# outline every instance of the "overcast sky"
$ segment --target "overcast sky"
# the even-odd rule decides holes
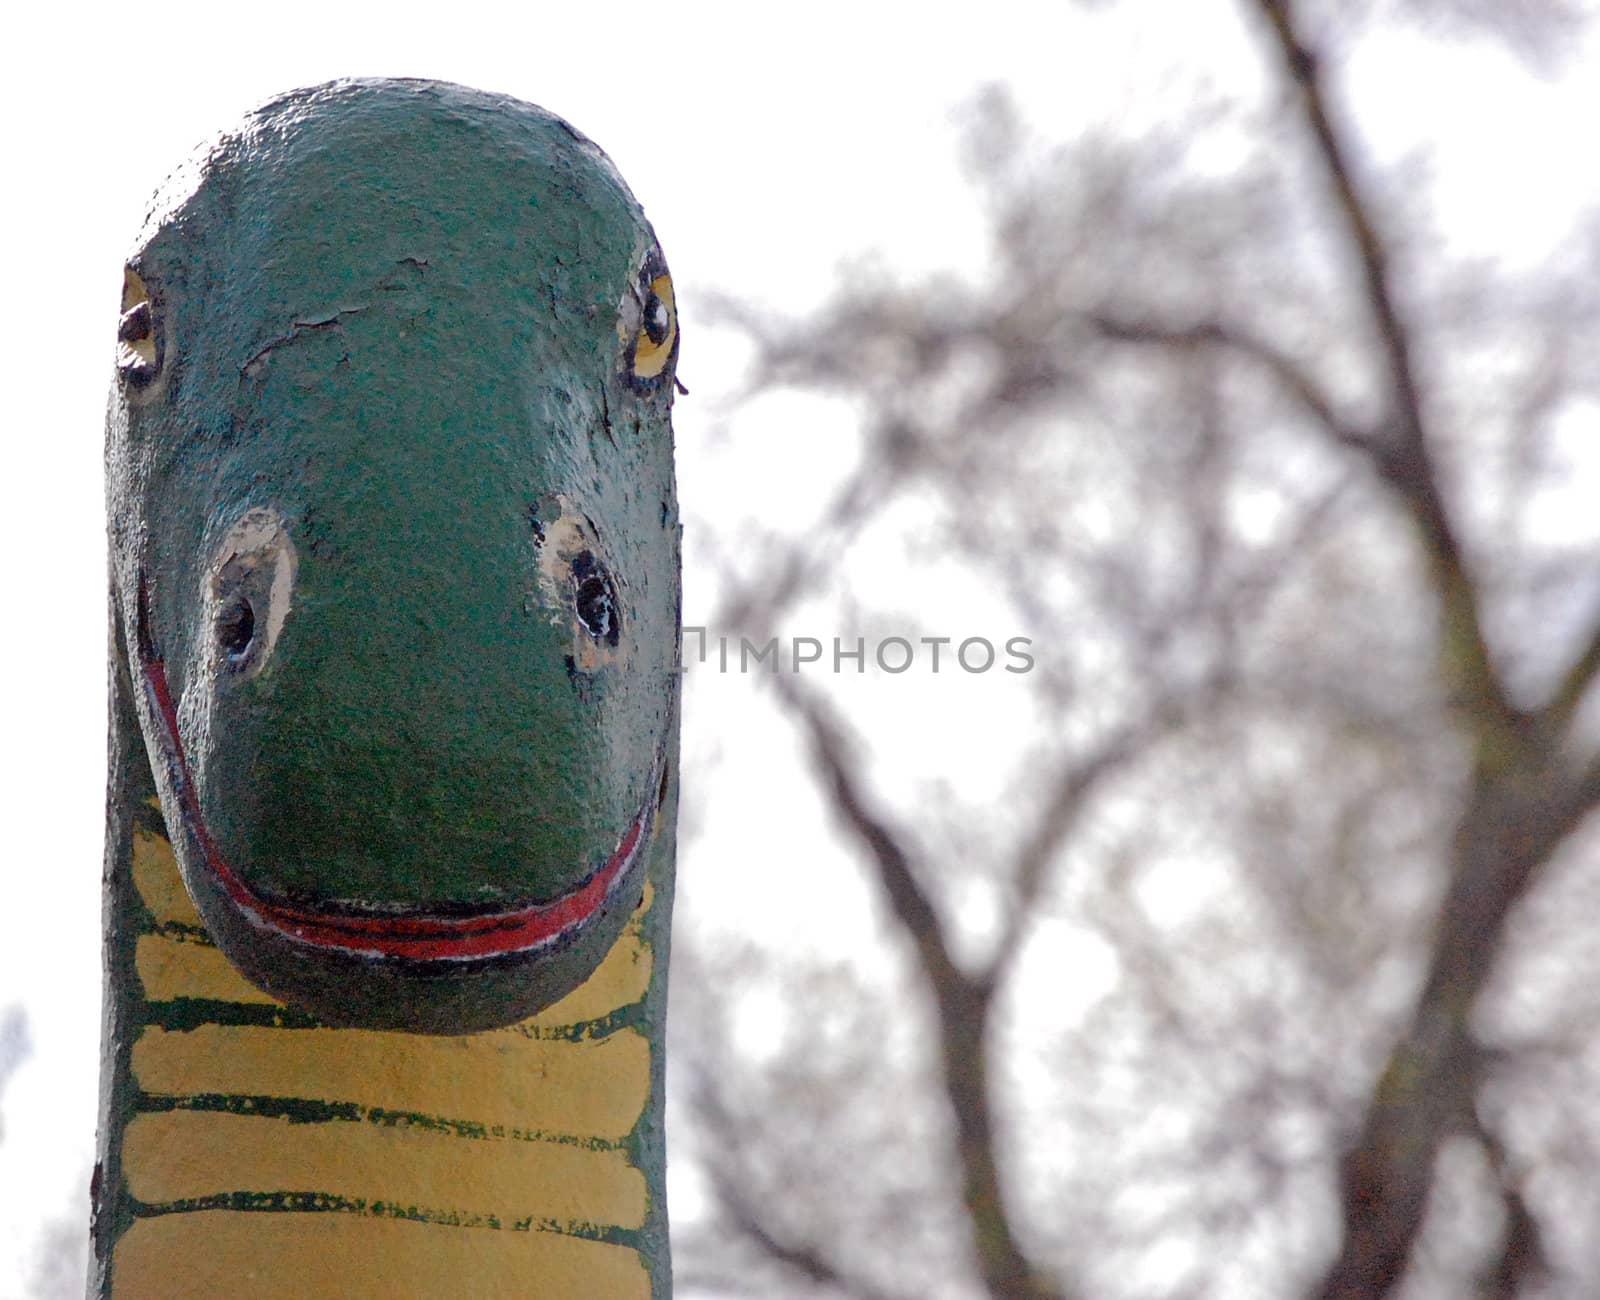
[[[683,442],[733,379],[729,349],[698,345],[694,313],[709,289],[730,290],[779,310],[800,311],[829,291],[839,259],[874,248],[901,268],[974,265],[980,227],[960,182],[953,111],[985,81],[1007,81],[1040,132],[1061,139],[1092,123],[1153,120],[1199,52],[1214,86],[1245,84],[1257,74],[1234,6],[1226,0],[1129,0],[1130,21],[1079,18],[1068,4],[665,5],[303,5],[126,4],[85,9],[31,5],[9,19],[3,70],[7,89],[3,336],[9,394],[0,524],[6,609],[0,663],[6,690],[7,902],[0,910],[0,1004],[25,1004],[35,1051],[5,1095],[0,1177],[0,1300],[18,1295],[39,1222],[68,1208],[92,1161],[98,1045],[99,890],[104,769],[105,651],[101,446],[121,265],[152,189],[198,143],[277,91],[347,75],[425,76],[457,81],[535,101],[567,118],[609,152],[652,218],[674,272],[685,326],[680,373],[695,395],[678,406]],[[1589,155],[1600,106],[1576,59],[1565,90],[1534,82],[1498,53],[1466,51],[1438,63],[1404,40],[1372,53],[1354,78],[1386,156],[1432,142],[1451,236],[1466,245],[1535,258],[1597,185],[1574,161]],[[757,513],[785,483],[732,484],[722,469],[679,466],[686,512],[715,509],[723,492]],[[694,573],[687,575],[685,621],[703,622]],[[802,438],[805,430],[773,428],[759,437]]]

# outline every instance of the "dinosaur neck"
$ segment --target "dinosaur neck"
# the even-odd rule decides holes
[[[91,1297],[215,1297],[664,1296],[670,1289],[662,1140],[663,1040],[676,792],[665,803],[644,899],[622,936],[587,982],[547,1011],[507,1029],[454,1037],[327,1027],[243,981],[208,938],[179,878],[133,708],[126,660],[118,652],[113,667],[105,904],[105,1009]]]

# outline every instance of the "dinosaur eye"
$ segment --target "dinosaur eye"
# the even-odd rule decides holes
[[[672,323],[671,313],[665,302],[656,293],[652,293],[646,307],[642,327],[644,334],[652,344],[659,347],[665,345]]]
[[[142,278],[129,266],[125,271],[117,338],[117,364],[120,372],[133,384],[141,386],[149,383],[159,371],[162,359],[152,300]]]
[[[632,345],[631,356],[631,372],[638,379],[653,380],[662,375],[672,359],[677,339],[677,326],[672,282],[670,276],[664,272],[650,279],[644,296],[640,325]]]

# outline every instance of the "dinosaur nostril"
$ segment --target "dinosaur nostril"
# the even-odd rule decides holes
[[[614,647],[618,644],[620,631],[616,592],[610,575],[602,562],[590,551],[582,551],[572,558],[571,571],[578,617],[594,640]]]
[[[213,643],[220,667],[239,678],[254,677],[268,664],[291,604],[296,572],[295,553],[282,514],[272,507],[254,507],[244,512],[234,523],[216,549],[205,593]]]
[[[572,637],[571,653],[566,656],[569,674],[589,674],[627,658],[623,646],[624,621],[628,618],[622,597],[625,583],[607,555],[592,520],[568,500],[557,495],[543,499],[528,509],[527,519],[533,530],[540,589],[539,600],[557,626],[566,625]]]
[[[234,593],[225,600],[217,614],[215,626],[218,647],[233,665],[245,660],[254,641],[256,621],[254,608],[248,598],[241,593]]]

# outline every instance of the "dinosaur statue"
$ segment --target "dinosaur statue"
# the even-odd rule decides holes
[[[663,1039],[677,785],[679,539],[670,420],[678,339],[672,284],[651,227],[604,153],[560,119],[526,104],[438,82],[366,80],[331,83],[275,99],[179,170],[159,195],[125,272],[107,438],[112,644],[102,1080],[89,1295],[134,1300],[192,1297],[660,1297],[670,1293],[662,1134]]]

